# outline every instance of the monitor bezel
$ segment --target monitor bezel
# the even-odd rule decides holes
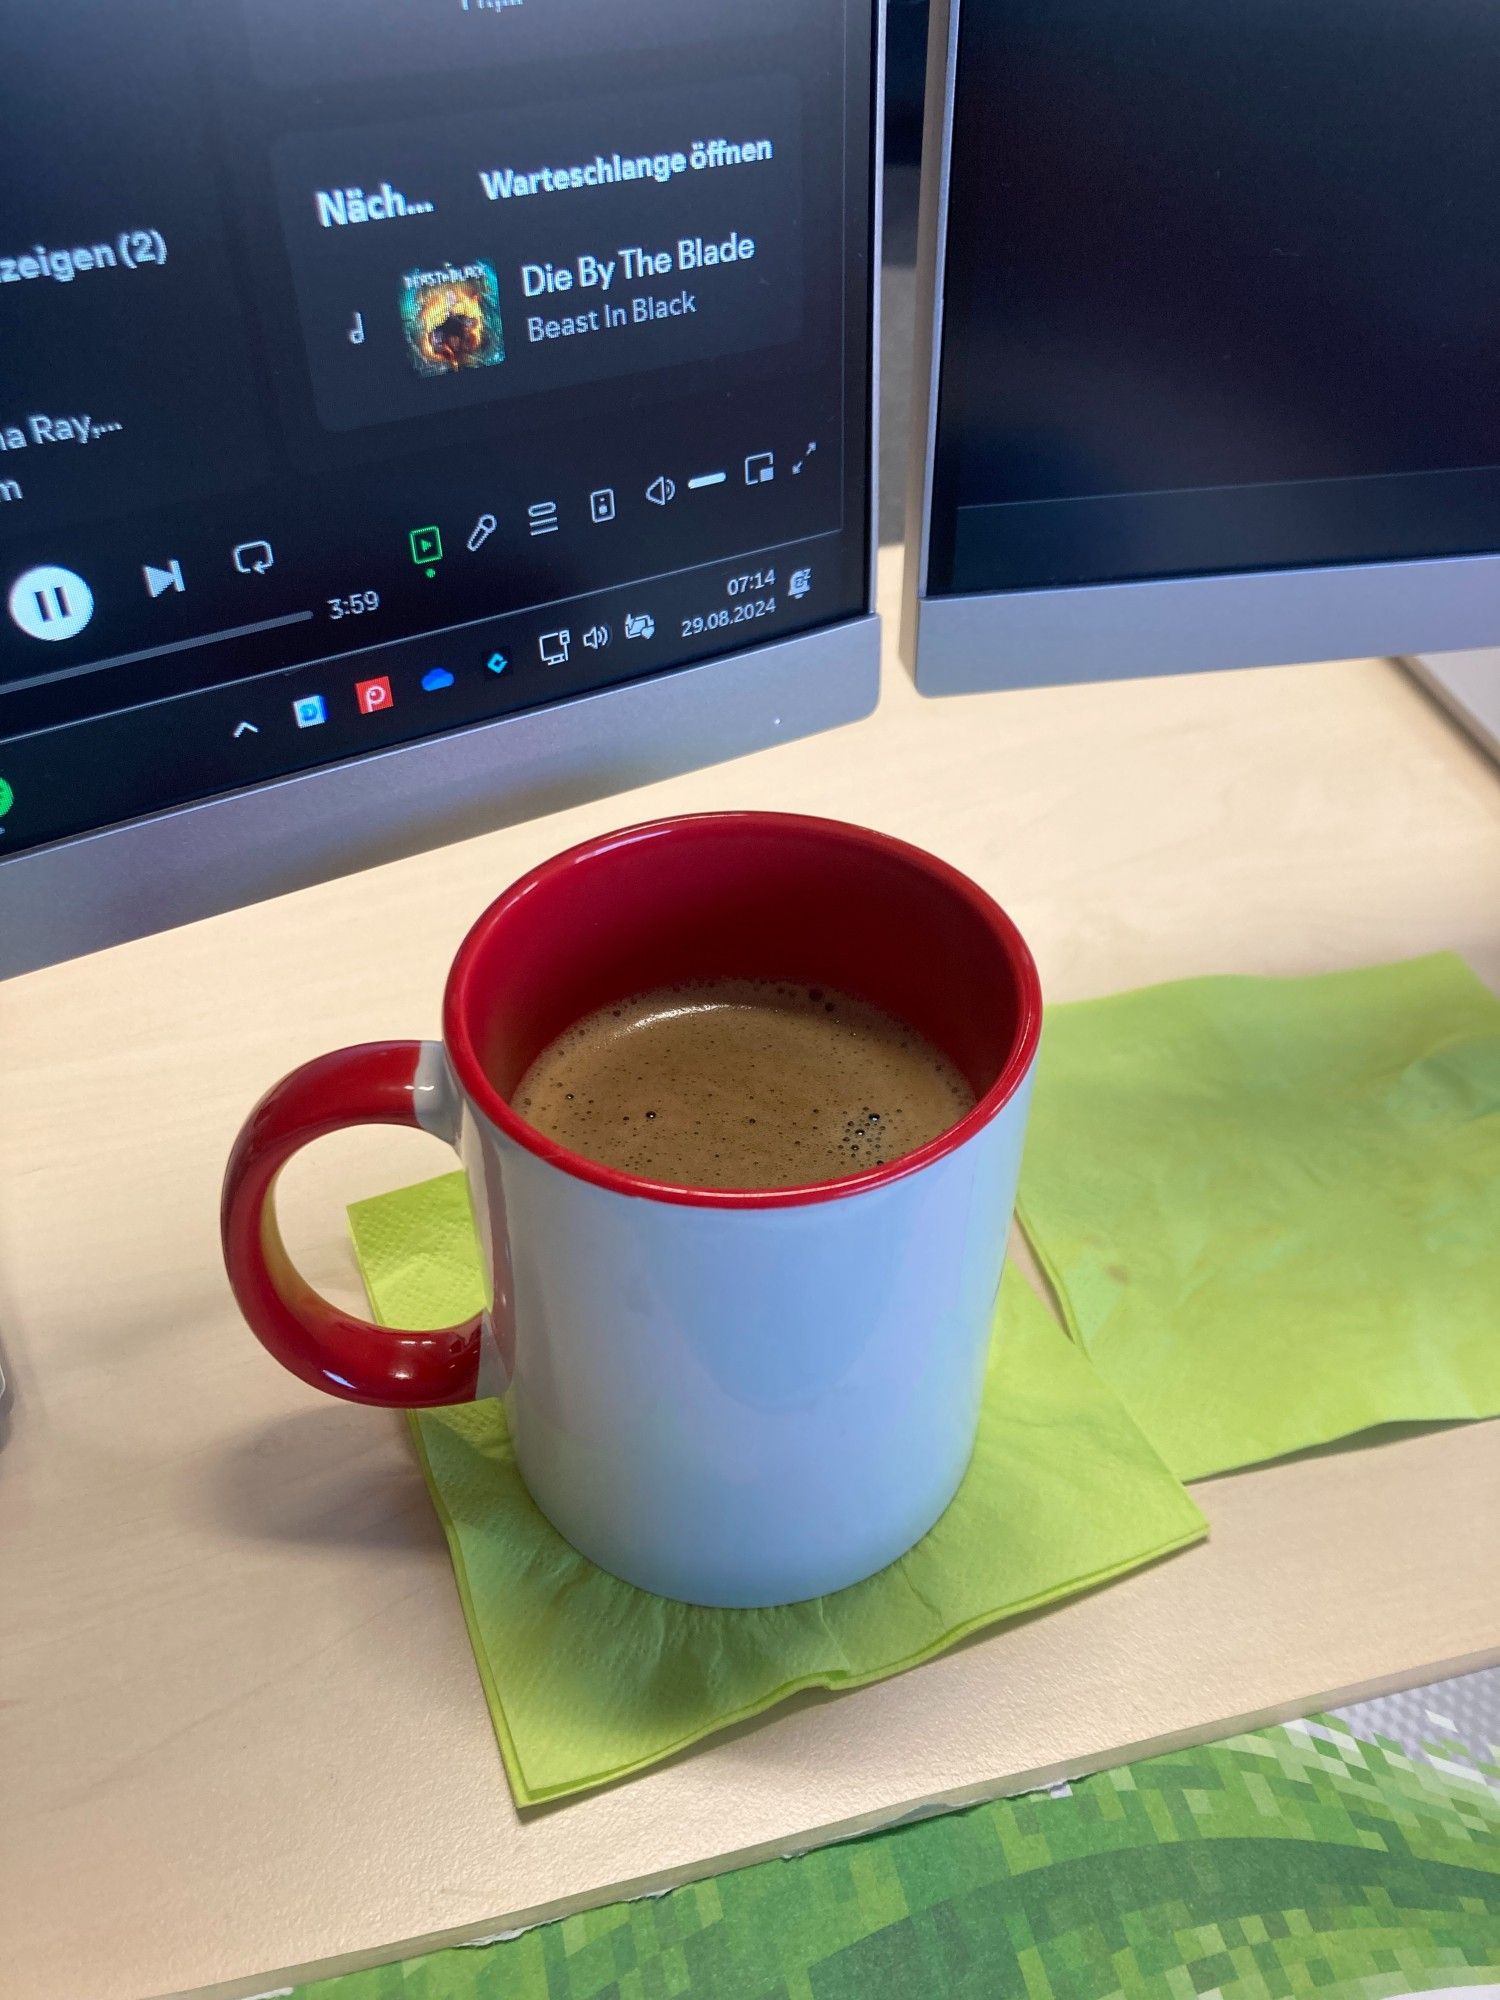
[[[961,0],[931,0],[917,254],[913,417],[907,491],[907,560],[903,588],[899,652],[921,693],[931,696],[1333,659],[1463,650],[1491,645],[1500,635],[1500,553],[1247,571],[1039,589],[928,595],[932,489],[943,337],[944,278]]]
[[[0,862],[0,980],[22,974],[525,820],[861,720],[877,706],[881,666],[881,630],[875,607],[879,514],[880,309],[884,147],[885,7],[874,0],[872,34],[868,305],[870,324],[865,477],[868,511],[864,606],[855,616],[707,660],[153,813],[28,849]]]

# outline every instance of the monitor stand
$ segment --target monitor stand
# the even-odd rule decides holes
[[[1479,743],[1494,758],[1500,762],[1500,648],[1409,656],[1402,663]]]

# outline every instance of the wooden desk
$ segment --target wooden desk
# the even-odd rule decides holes
[[[236,1318],[220,1268],[215,1227],[219,1171],[240,1116],[263,1086],[306,1054],[365,1037],[434,1033],[444,966],[469,919],[498,888],[548,852],[630,818],[716,806],[771,806],[858,818],[934,848],[994,890],[1030,937],[1053,999],[1212,970],[1310,971],[1453,947],[1500,987],[1500,781],[1396,668],[1363,662],[921,703],[893,664],[879,713],[858,727],[523,826],[0,986],[0,1340],[16,1399],[0,1461],[0,1994],[12,2000],[128,2000],[214,1985],[239,1995],[289,1983],[275,1972],[388,1958],[402,1942],[478,1934],[890,1817],[916,1801],[976,1797],[1249,1720],[1499,1657],[1500,1453],[1493,1425],[1327,1454],[1198,1488],[1215,1530],[1210,1544],[1091,1598],[1017,1625],[885,1686],[799,1705],[627,1786],[519,1821],[509,1801],[440,1536],[398,1418],[323,1400],[274,1366]],[[346,1199],[450,1164],[418,1135],[360,1132],[298,1161],[282,1201],[292,1242],[315,1280],[354,1295],[340,1211]]]

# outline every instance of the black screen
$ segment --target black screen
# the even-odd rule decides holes
[[[852,0],[774,0],[736,9],[657,0],[51,0],[0,15],[0,854],[179,803],[681,664],[861,612],[867,595],[871,8]]]
[[[1500,17],[1490,0],[964,0],[959,29],[928,590],[970,592],[1490,551],[1500,548]]]

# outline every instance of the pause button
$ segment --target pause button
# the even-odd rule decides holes
[[[11,618],[22,631],[32,638],[52,641],[71,638],[90,622],[94,607],[93,593],[83,578],[68,568],[56,565],[42,565],[27,570],[16,579],[9,592],[8,607]]]

